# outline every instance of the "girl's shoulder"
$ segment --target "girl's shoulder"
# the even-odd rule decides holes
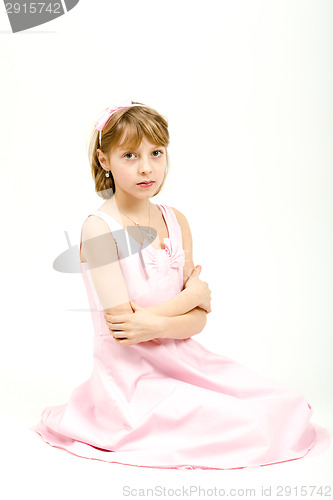
[[[159,203],[158,205],[163,207],[165,210],[169,211],[173,211],[176,216],[180,216],[181,217],[182,215],[180,211],[175,208],[168,205],[164,203]]]
[[[167,205],[163,205],[163,207],[165,207],[174,214],[175,217],[182,230],[182,231],[187,232],[189,231],[189,224],[187,219],[185,215],[180,211],[174,207],[169,206]]]

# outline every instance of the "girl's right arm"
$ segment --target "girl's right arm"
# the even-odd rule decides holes
[[[91,215],[84,222],[82,226],[82,252],[88,264],[90,273],[100,302],[105,312],[116,315],[127,314],[134,313],[130,305],[128,292],[118,260],[117,248],[109,227],[104,220],[97,216]]]

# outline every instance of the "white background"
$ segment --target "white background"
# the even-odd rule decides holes
[[[314,409],[312,420],[333,432],[332,424],[332,270],[332,171],[333,5],[331,1],[219,1],[208,0],[92,2],[82,1],[68,14],[37,28],[12,35],[3,3],[0,7],[1,93],[1,282],[2,288],[1,385],[2,458],[7,469],[2,487],[10,486],[4,498],[18,498],[29,491],[36,498],[102,498],[121,497],[125,483],[133,488],[167,484],[174,488],[186,483],[208,487],[247,487],[273,484],[290,485],[329,484],[332,449],[323,455],[251,471],[193,471],[184,475],[178,471],[139,468],[82,459],[47,445],[27,428],[38,422],[43,407],[66,403],[73,389],[91,376],[93,329],[82,275],[55,272],[52,261],[67,248],[66,230],[72,246],[78,245],[80,225],[87,213],[96,209],[103,201],[95,192],[87,156],[88,137],[96,117],[108,106],[129,98],[150,105],[168,119],[171,138],[169,179],[161,193],[150,201],[176,207],[186,215],[192,231],[195,263],[203,266],[200,277],[208,282],[212,291],[212,309],[205,328],[195,339],[214,352],[224,354],[278,382],[303,393]]]

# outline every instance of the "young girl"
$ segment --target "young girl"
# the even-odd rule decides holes
[[[309,422],[313,411],[302,395],[265,378],[225,356],[212,353],[193,338],[205,327],[207,314],[211,312],[211,295],[208,284],[199,279],[201,268],[193,264],[191,231],[185,215],[169,205],[152,203],[150,199],[160,192],[167,174],[169,133],[167,121],[158,112],[143,104],[128,102],[105,111],[96,123],[91,140],[89,153],[96,192],[105,200],[100,207],[85,218],[82,227],[80,250],[82,273],[88,296],[94,327],[94,364],[91,378],[74,390],[68,404],[44,408],[40,423],[32,428],[48,443],[82,457],[129,465],[162,468],[232,469],[267,465],[296,459],[321,452],[328,447],[330,440],[327,430]]]

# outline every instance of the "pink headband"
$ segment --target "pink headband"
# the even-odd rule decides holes
[[[121,104],[115,107],[110,107],[103,111],[103,112],[98,119],[95,124],[95,129],[100,131],[99,132],[99,147],[101,144],[101,139],[102,131],[104,128],[109,119],[117,110],[136,106],[142,106],[147,107],[146,105],[142,104],[132,104],[132,101],[123,101]]]

